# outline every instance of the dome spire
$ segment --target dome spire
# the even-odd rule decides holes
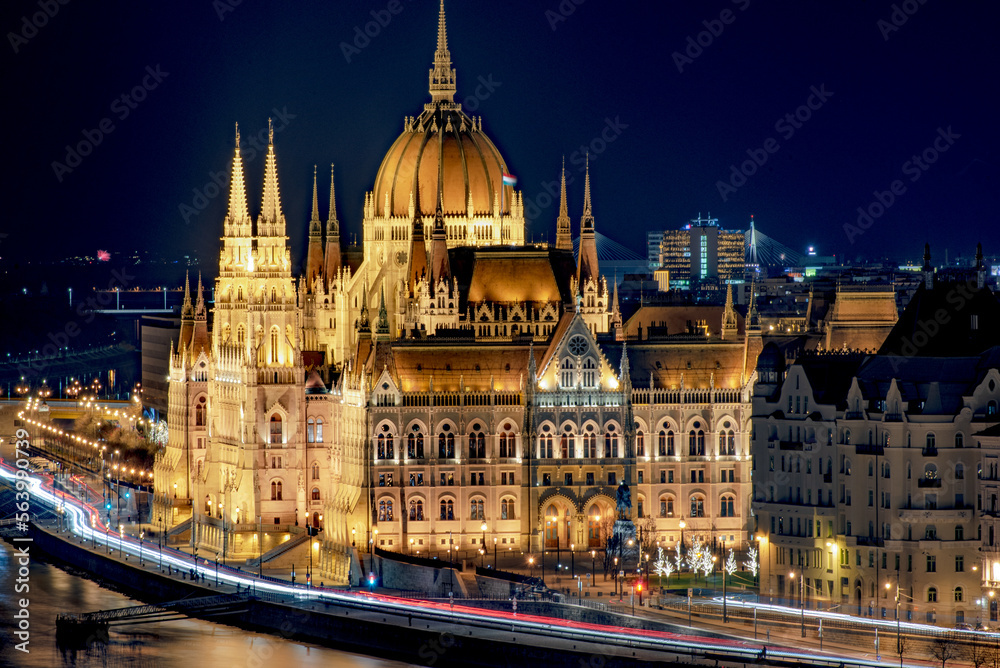
[[[434,67],[430,70],[429,79],[429,90],[434,104],[442,102],[453,103],[456,90],[456,76],[455,71],[451,66],[451,58],[447,43],[446,24],[444,5],[444,0],[441,0],[439,11],[437,46],[434,56]]]

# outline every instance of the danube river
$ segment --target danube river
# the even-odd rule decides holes
[[[14,557],[14,549],[8,542],[0,541],[0,666],[54,668],[62,666],[115,668],[119,667],[192,668],[208,665],[230,668],[261,668],[265,666],[330,667],[359,668],[392,667],[403,668],[409,664],[368,657],[250,632],[237,628],[194,619],[112,627],[109,645],[97,644],[87,650],[61,652],[55,641],[55,616],[62,612],[84,612],[125,607],[139,603],[121,594],[101,587],[91,580],[68,573],[41,561],[32,561],[30,568],[30,593],[15,593],[18,565]],[[29,598],[30,628],[29,654],[16,650],[14,646],[19,641],[13,634],[17,627],[12,615],[17,611],[19,598]]]

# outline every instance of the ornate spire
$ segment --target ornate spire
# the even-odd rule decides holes
[[[368,298],[368,286],[365,282],[361,298],[362,301],[360,314],[357,326],[358,333],[370,333],[370,326],[367,302]]]
[[[441,0],[439,11],[437,46],[434,56],[434,65],[429,74],[429,90],[433,103],[445,102],[453,103],[456,90],[456,72],[451,66],[451,58],[447,43],[446,24],[444,5],[444,0]]]
[[[386,307],[385,298],[384,281],[380,292],[380,301],[376,327],[376,335],[387,338],[389,333],[389,325]]]
[[[732,284],[728,282],[727,287],[726,300],[722,319],[721,338],[728,339],[736,335],[738,328],[737,319],[733,303]]]
[[[581,230],[587,228],[594,229],[594,220],[592,215],[591,194],[589,174],[589,152],[586,158],[586,166],[584,192],[584,201],[583,214],[581,220]]]
[[[237,122],[236,127],[234,156],[230,186],[230,194],[228,220],[230,224],[237,223],[245,224],[249,222],[249,218],[242,160],[240,149],[240,135]]]
[[[439,280],[448,280],[450,276],[450,262],[448,252],[446,231],[439,197],[432,234],[431,277],[432,291],[436,286]]]
[[[610,329],[614,332],[616,340],[623,337],[622,326],[622,319],[619,304],[617,276],[615,278],[613,290],[612,309],[610,319]]]
[[[314,231],[321,232],[320,220],[319,216],[318,207],[317,173],[317,168],[314,164],[313,184],[312,211],[310,221],[310,236]]]
[[[627,353],[627,342],[623,341],[621,362],[620,367],[620,386],[622,390],[630,400],[632,387],[630,376],[630,365]]]
[[[572,241],[571,222],[568,213],[565,164],[565,159],[563,156],[563,161],[561,173],[560,203],[557,221],[556,248],[562,250],[572,250]]]
[[[189,272],[186,271],[185,276],[184,296],[182,304],[182,318],[189,318],[193,317],[194,312],[191,300],[190,287]]]
[[[314,292],[316,280],[322,277],[324,267],[322,229],[318,211],[317,169],[314,164],[312,211],[309,227],[305,283],[304,287],[308,293]]]
[[[754,275],[751,282],[751,286],[749,298],[749,307],[747,319],[747,329],[759,330],[760,328],[759,318],[757,309],[756,286],[756,275]]]
[[[196,297],[195,313],[196,317],[201,317],[203,318],[207,316],[206,303],[205,305],[204,295],[201,272],[199,271],[198,277],[197,298]]]
[[[281,205],[275,154],[273,144],[273,127],[271,119],[269,119],[269,144],[266,158],[261,219],[266,222],[277,223],[282,220]],[[261,236],[272,236],[268,233]]]
[[[336,211],[334,183],[334,167],[331,163],[330,205],[326,228],[326,245],[324,253],[324,278],[327,289],[334,282],[341,267],[341,257],[339,227]]]
[[[331,162],[331,183],[330,188],[329,211],[327,222],[327,227],[326,231],[327,235],[333,234],[339,236],[339,223],[336,212],[334,177],[334,166]]]

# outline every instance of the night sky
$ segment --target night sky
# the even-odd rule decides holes
[[[987,254],[1000,253],[1000,227],[996,226],[998,161],[996,3],[933,0],[822,2],[713,1],[709,2],[614,3],[601,0],[477,2],[447,2],[449,45],[458,77],[458,99],[469,100],[518,180],[530,215],[528,238],[554,240],[555,203],[550,204],[544,185],[557,179],[563,154],[571,176],[570,212],[576,227],[582,206],[582,153],[589,144],[597,230],[645,255],[645,230],[674,228],[709,210],[727,228],[743,230],[754,213],[760,230],[798,250],[814,243],[820,253],[850,258],[918,258],[925,240],[931,242],[936,261],[971,254],[980,239]],[[300,263],[306,236],[313,164],[320,164],[321,216],[325,220],[329,162],[336,163],[339,213],[345,235],[361,234],[361,206],[386,150],[402,130],[404,115],[417,115],[425,102],[436,35],[437,3],[432,1],[282,2],[257,1],[88,3],[39,0],[3,3],[6,156],[0,250],[4,263],[151,247],[173,256],[195,251],[210,265],[216,260],[227,194],[203,200],[194,191],[213,193],[212,172],[228,179],[235,121],[240,123],[245,144],[273,118],[282,198],[295,260]],[[258,150],[245,161],[251,212],[259,213],[264,156]],[[898,179],[894,201],[864,229],[844,230]],[[89,135],[101,140],[74,168],[65,154]],[[742,182],[731,173],[752,155],[768,159]],[[356,30],[379,18],[385,23],[355,51]],[[148,89],[132,109],[120,96],[145,83]],[[934,164],[907,163],[928,149]]]

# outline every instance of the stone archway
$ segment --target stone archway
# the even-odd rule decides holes
[[[614,520],[615,506],[613,501],[604,495],[596,495],[585,501],[584,516],[586,524],[584,538],[588,549],[601,549],[609,536]]]

